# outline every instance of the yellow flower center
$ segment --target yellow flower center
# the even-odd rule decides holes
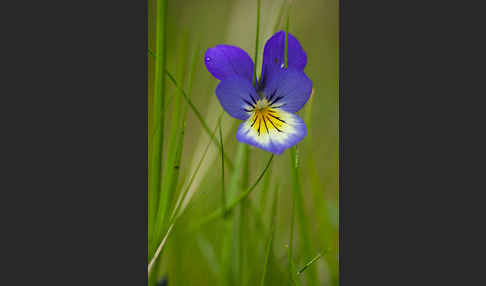
[[[281,117],[277,109],[273,108],[268,105],[270,105],[266,98],[258,100],[250,118],[251,122],[251,127],[258,132],[258,136],[259,135],[273,131],[282,132],[283,126],[285,122]]]

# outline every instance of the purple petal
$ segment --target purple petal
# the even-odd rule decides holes
[[[274,74],[284,67],[285,43],[285,31],[279,31],[272,36],[266,43],[264,48],[262,70],[261,86],[264,86],[273,78]],[[298,40],[288,32],[288,68],[293,68],[297,70],[303,71],[307,62],[307,57]]]
[[[284,150],[293,146],[303,139],[307,135],[307,130],[304,122],[300,117],[295,114],[281,110],[276,110],[275,117],[265,117],[263,124],[254,114],[239,126],[236,136],[237,140],[262,149],[275,154],[280,155]],[[278,126],[277,122],[281,122]],[[279,120],[275,119],[277,116]],[[276,123],[269,122],[272,121]]]
[[[264,91],[266,97],[272,108],[279,108],[286,111],[294,113],[301,109],[310,97],[312,90],[312,81],[306,76],[304,72],[289,68],[286,70],[280,70],[274,74],[271,81],[265,86]]]
[[[246,52],[239,47],[227,45],[219,45],[208,49],[205,54],[205,64],[209,72],[216,78],[220,80],[223,80],[229,77],[238,76],[245,78],[252,82],[252,80],[254,65],[252,60]]]
[[[249,111],[258,98],[255,90],[248,79],[240,77],[233,76],[220,82],[215,91],[216,95],[225,111],[231,116],[241,120],[246,120],[250,115]]]

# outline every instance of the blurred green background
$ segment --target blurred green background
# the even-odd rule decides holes
[[[323,256],[292,281],[289,277],[288,251],[294,195],[293,188],[291,150],[286,150],[281,156],[275,156],[263,180],[244,203],[238,206],[228,220],[219,219],[193,230],[190,226],[221,206],[221,155],[216,145],[211,144],[198,171],[197,166],[210,139],[192,110],[188,110],[175,198],[188,190],[182,201],[182,212],[167,240],[162,252],[150,275],[150,284],[154,285],[163,277],[168,278],[168,285],[260,285],[266,259],[266,251],[272,229],[272,205],[276,185],[279,193],[274,226],[274,237],[266,271],[265,285],[339,285],[339,244],[338,196],[339,186],[339,109],[338,70],[339,16],[337,0],[310,0],[292,1],[291,9],[287,10],[286,2],[262,0],[261,7],[258,76],[261,69],[261,59],[265,42],[277,30],[284,30],[287,11],[289,15],[289,30],[300,42],[307,54],[308,61],[305,72],[313,82],[314,91],[311,99],[298,114],[305,119],[309,135],[297,146],[297,156],[300,202],[296,202],[292,254],[292,261],[298,271],[319,253]],[[257,1],[237,0],[185,0],[181,1],[168,1],[166,48],[167,70],[176,76],[183,90],[189,90],[188,76],[194,50],[197,59],[190,97],[211,130],[215,128],[222,109],[214,93],[218,81],[205,69],[203,57],[205,50],[218,44],[228,44],[242,47],[253,59],[255,44]],[[221,121],[224,150],[235,163],[239,144],[235,138],[236,130],[241,122],[224,113]],[[246,186],[254,182],[265,166],[270,154],[254,147],[248,147],[248,173],[241,183]],[[170,80],[166,79],[166,112],[163,162],[166,157],[174,98],[181,95]],[[154,59],[148,57],[149,95],[149,143],[154,130],[153,107]],[[148,23],[148,47],[156,52],[155,42],[156,0],[149,0]],[[225,185],[228,189],[234,170],[225,167]],[[189,186],[190,177],[197,170],[193,183]]]

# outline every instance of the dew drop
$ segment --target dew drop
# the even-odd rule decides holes
[[[205,61],[206,60],[208,62],[212,59],[210,57],[206,57]]]
[[[280,67],[283,69],[284,67],[284,63],[282,63]]]

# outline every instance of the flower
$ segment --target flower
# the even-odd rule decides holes
[[[239,126],[236,136],[237,140],[273,153],[279,155],[286,149],[292,147],[304,138],[307,133],[304,121],[295,113],[302,108],[309,98],[312,90],[312,81],[303,73],[307,62],[307,56],[297,39],[288,33],[287,69],[284,65],[285,45],[285,32],[279,31],[272,36],[266,43],[264,48],[261,79],[252,86],[254,63],[248,54],[239,47],[227,45],[218,45],[207,50],[205,54],[205,61],[206,67],[211,74],[220,81],[215,91],[216,96],[224,109],[230,116],[245,121]]]

